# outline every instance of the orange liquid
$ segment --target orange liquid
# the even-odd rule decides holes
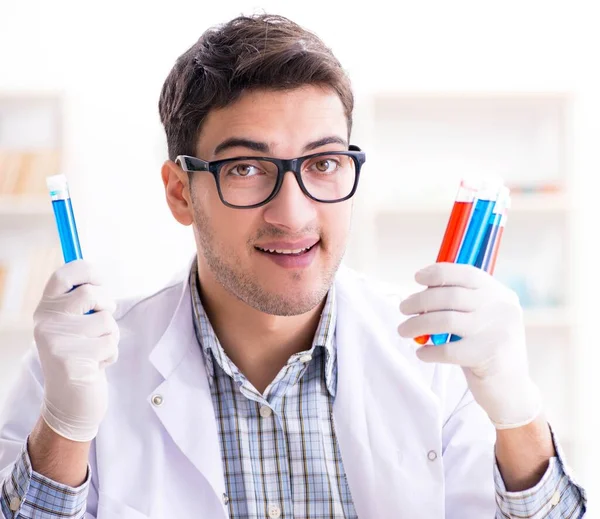
[[[461,242],[470,217],[473,202],[462,202],[458,201],[454,203],[441,246],[437,257],[436,262],[455,262]]]

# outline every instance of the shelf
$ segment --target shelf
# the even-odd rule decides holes
[[[552,329],[567,328],[573,325],[572,314],[568,308],[558,307],[550,307],[548,308],[528,308],[524,309],[524,320],[525,326],[529,329]]]
[[[52,206],[49,197],[40,195],[28,195],[26,196],[0,196],[0,217],[41,216],[47,216],[52,215]]]
[[[31,334],[33,329],[33,323],[31,317],[23,317],[0,317],[0,334],[12,334],[16,333],[23,334]]]
[[[450,214],[453,201],[452,195],[443,197],[437,196],[425,199],[400,199],[378,203],[374,209],[375,213],[379,215],[411,215],[415,216],[424,215]],[[570,209],[568,198],[564,193],[545,193],[541,194],[516,194],[511,196],[511,207],[508,215],[518,213],[524,214],[535,213],[563,213]]]

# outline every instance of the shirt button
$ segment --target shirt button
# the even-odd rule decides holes
[[[308,354],[304,355],[299,358],[300,362],[305,363],[307,363],[311,361],[312,359],[312,355]]]
[[[274,519],[278,519],[281,515],[281,510],[279,506],[274,504],[270,504],[268,508],[268,512],[269,518]]]
[[[272,410],[269,406],[265,405],[264,405],[260,407],[259,411],[260,415],[264,418],[267,418],[271,416],[272,414]]]
[[[157,394],[153,396],[151,400],[153,405],[159,407],[157,406],[161,406],[163,403],[163,399],[162,395]]]
[[[10,500],[9,507],[12,512],[14,512],[18,511],[21,505],[21,501],[18,497],[14,497]]]
[[[560,494],[557,490],[553,495],[550,501],[550,502],[553,507],[559,504],[560,500]]]
[[[428,452],[428,459],[431,461],[435,461],[437,458],[437,453],[433,450],[432,450]]]

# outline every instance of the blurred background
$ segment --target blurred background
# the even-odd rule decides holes
[[[596,341],[600,276],[596,258],[598,231],[594,231],[600,170],[600,77],[597,72],[600,33],[595,26],[595,3],[536,1],[410,1],[355,3],[249,1],[207,2],[182,1],[93,3],[27,0],[0,1],[0,405],[12,381],[20,358],[32,342],[32,313],[47,278],[62,259],[44,178],[49,174],[65,173],[69,180],[84,256],[99,266],[115,298],[145,293],[159,288],[189,262],[194,250],[191,230],[178,225],[167,210],[159,171],[167,153],[157,109],[160,88],[174,62],[209,26],[242,14],[265,11],[286,15],[320,35],[330,45],[352,78],[357,96],[353,141],[368,152],[355,209],[353,232],[346,263],[403,291],[413,291],[413,272],[435,260],[460,177],[500,175],[512,189],[513,204],[495,274],[518,293],[524,308],[532,373],[544,393],[548,415],[568,455],[568,461],[593,497],[600,490],[597,401],[600,396],[600,346]]]

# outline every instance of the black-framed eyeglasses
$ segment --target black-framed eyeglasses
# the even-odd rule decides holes
[[[365,154],[357,146],[351,145],[348,151],[339,151],[323,152],[287,160],[268,157],[239,157],[209,162],[195,157],[184,155],[177,156],[175,160],[185,172],[207,171],[213,174],[221,201],[228,207],[237,208],[255,208],[266,204],[276,197],[283,183],[285,173],[289,171],[293,173],[303,193],[312,200],[324,203],[338,203],[349,199],[355,194],[357,187],[361,168],[366,159]]]

